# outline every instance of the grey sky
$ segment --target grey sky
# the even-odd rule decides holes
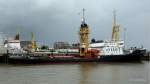
[[[90,38],[102,39],[106,40],[111,38],[112,24],[112,12],[114,8],[117,10],[117,21],[119,25],[120,23],[120,31],[121,39],[123,39],[123,28],[127,28],[126,35],[126,45],[129,46],[136,46],[140,47],[142,45],[147,48],[150,49],[150,37],[149,39],[150,33],[150,4],[149,6],[150,0],[0,0],[0,31],[5,33],[9,36],[15,35],[17,31],[18,28],[21,33],[21,37],[26,40],[30,40],[30,33],[32,30],[35,34],[36,38],[38,42],[45,43],[49,45],[51,45],[56,41],[67,41],[72,43],[73,42],[78,42],[78,32],[80,25],[81,20],[80,19],[81,16],[77,13],[81,12],[81,9],[84,8],[86,9],[86,21],[89,26],[90,30]]]

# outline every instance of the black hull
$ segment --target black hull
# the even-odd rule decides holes
[[[4,54],[0,56],[0,63],[7,63],[8,61],[8,55],[6,54]]]
[[[12,63],[44,63],[48,62],[46,63],[51,62],[130,62],[134,61],[132,62],[137,61],[141,61],[141,56],[137,56],[123,55],[117,55],[113,56],[102,56],[99,58],[86,59],[84,58],[85,59],[81,58],[76,59],[70,58],[71,59],[66,58],[68,59],[64,58],[57,58],[43,59],[9,59],[9,62]]]
[[[19,59],[15,58],[9,58],[9,62],[12,63],[48,63],[55,62],[53,63],[62,62],[128,62],[141,61],[141,59],[144,55],[145,54],[144,51],[140,50],[137,50],[132,53],[124,55],[109,55],[105,56],[107,55],[103,56],[104,55],[97,57],[99,58],[49,58],[45,56],[46,57],[38,57],[22,58],[17,58]]]
[[[110,55],[106,56],[101,56],[99,59],[99,61],[104,62],[126,62],[137,61],[141,61],[141,59],[142,55],[133,55],[127,54],[129,55],[118,55],[108,56]]]
[[[66,59],[64,58],[60,59],[56,59],[55,58],[51,59],[41,60],[42,59],[37,60],[31,59],[33,60],[29,59],[25,59],[21,60],[17,59],[10,59],[9,63],[30,63],[28,64],[35,63],[65,63],[76,62],[74,63],[81,62],[99,62],[99,60],[97,59]]]

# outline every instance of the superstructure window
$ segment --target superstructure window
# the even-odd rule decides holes
[[[120,45],[123,45],[123,43],[120,43]]]
[[[111,51],[109,49],[108,47],[108,51]]]

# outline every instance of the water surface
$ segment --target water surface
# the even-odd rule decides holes
[[[62,64],[40,64],[20,65],[10,64],[8,65],[4,64],[0,64],[0,84],[149,84],[149,77],[150,73],[149,72],[150,66],[149,62],[146,62],[144,61],[140,63],[88,63]]]

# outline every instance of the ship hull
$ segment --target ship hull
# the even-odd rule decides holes
[[[110,55],[104,56],[100,56],[99,61],[104,62],[124,62],[137,61],[141,61],[142,55],[134,55],[128,54],[126,55]]]
[[[56,58],[51,58],[48,56],[39,56],[41,57],[37,56],[32,56],[28,55],[27,57],[22,56],[24,57],[18,57],[12,58],[14,57],[9,58],[9,62],[12,63],[44,63],[42,62],[47,63],[55,62],[53,63],[58,62],[128,62],[137,61],[141,61],[141,59],[144,55],[145,51],[143,50],[137,50],[134,52],[129,54],[121,55],[103,55],[96,57],[91,58],[75,57],[68,57],[58,58],[60,57]]]
[[[100,56],[99,61],[106,62],[104,61],[111,62],[124,62],[137,61],[141,61],[143,56],[145,55],[146,51],[145,49],[139,49],[135,50],[131,53],[126,54],[122,55],[109,55],[105,56],[107,55],[102,56],[104,55]]]
[[[130,62],[134,61],[132,62],[137,61],[141,61],[141,56],[132,56],[132,58],[129,54],[129,56],[126,55],[122,56],[124,55],[119,56],[117,55],[115,56],[102,56],[99,58],[93,58],[87,59],[89,58],[85,59],[81,58],[76,59],[72,58],[68,59],[69,58],[65,59],[67,58],[57,58],[43,59],[9,59],[9,62],[12,63],[48,63],[52,62],[56,63],[61,62]]]

